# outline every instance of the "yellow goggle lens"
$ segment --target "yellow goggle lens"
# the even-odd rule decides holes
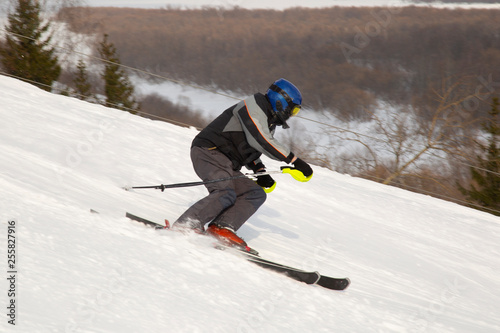
[[[296,107],[295,105],[291,112],[291,116],[296,116],[299,112],[301,110],[301,106],[300,105],[296,105]]]

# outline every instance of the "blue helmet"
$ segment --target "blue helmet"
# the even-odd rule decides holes
[[[281,78],[273,83],[266,92],[266,95],[281,125],[285,128],[290,127],[286,124],[286,120],[295,115],[300,111],[302,100],[302,96],[297,87],[285,79]]]

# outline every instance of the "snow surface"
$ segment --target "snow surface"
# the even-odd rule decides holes
[[[0,287],[0,302],[4,311],[0,332],[391,332],[500,332],[498,309],[500,302],[500,218],[448,202],[315,167],[311,182],[300,183],[285,175],[275,175],[278,185],[265,204],[238,232],[266,258],[336,277],[350,276],[352,284],[345,292],[338,292],[303,284],[256,266],[229,253],[213,249],[208,238],[158,232],[124,218],[125,210],[160,222],[164,218],[175,220],[187,207],[207,193],[203,187],[177,189],[124,191],[122,187],[128,185],[153,185],[197,180],[189,160],[189,145],[197,131],[139,117],[120,111],[49,93],[12,78],[0,76],[0,256],[4,273]],[[7,228],[10,220],[16,220],[16,306],[16,328],[7,323]],[[278,169],[280,163],[265,160],[270,169]],[[92,215],[91,208],[101,213]]]

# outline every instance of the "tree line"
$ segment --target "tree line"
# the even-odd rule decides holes
[[[42,7],[39,1],[33,0],[16,0],[13,9],[8,16],[8,22],[5,28],[6,34],[5,40],[0,42],[0,60],[3,68],[7,74],[23,79],[47,91],[52,91],[53,83],[57,81],[62,71],[54,48],[51,43],[52,35],[49,30],[50,22],[43,19],[42,14]],[[105,98],[103,102],[106,106],[125,110],[135,113],[139,106],[133,97],[134,90],[124,70],[120,67],[120,63],[115,46],[108,40],[108,36],[104,34],[103,39],[98,46],[98,51],[104,62],[104,69],[101,76],[104,81],[104,94]],[[76,97],[86,100],[96,100],[93,96],[86,63],[81,59],[76,66],[76,71],[73,82],[75,88],[72,92]],[[71,94],[67,89],[64,94]]]
[[[432,86],[446,77],[480,76],[500,81],[500,68],[496,65],[500,59],[500,35],[495,32],[500,30],[499,10],[422,8],[418,7],[370,8],[333,7],[318,9],[295,8],[281,11],[236,9],[228,10],[207,9],[201,10],[102,8],[71,8],[61,11],[59,18],[70,23],[73,31],[86,32],[106,31],[120,51],[123,63],[159,74],[218,88],[246,93],[264,89],[277,78],[286,77],[297,84],[305,96],[305,103],[315,109],[327,109],[344,119],[363,118],[380,98],[395,104],[414,104],[424,109],[435,104]],[[488,106],[483,106],[477,111],[483,116],[487,114]]]

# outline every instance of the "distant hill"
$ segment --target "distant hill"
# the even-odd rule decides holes
[[[433,90],[445,77],[492,77],[494,82],[500,80],[500,35],[491,32],[500,30],[500,10],[486,9],[444,9],[417,7],[391,8],[369,8],[333,7],[326,9],[295,8],[282,11],[233,9],[229,10],[157,10],[122,8],[70,8],[61,12],[59,18],[70,23],[74,31],[92,33],[107,33],[119,51],[122,63],[171,77],[229,90],[248,93],[264,89],[277,78],[285,77],[296,83],[306,97],[305,104],[317,109],[326,108],[345,118],[356,118],[364,115],[379,98],[393,103],[427,105],[434,102]]]

